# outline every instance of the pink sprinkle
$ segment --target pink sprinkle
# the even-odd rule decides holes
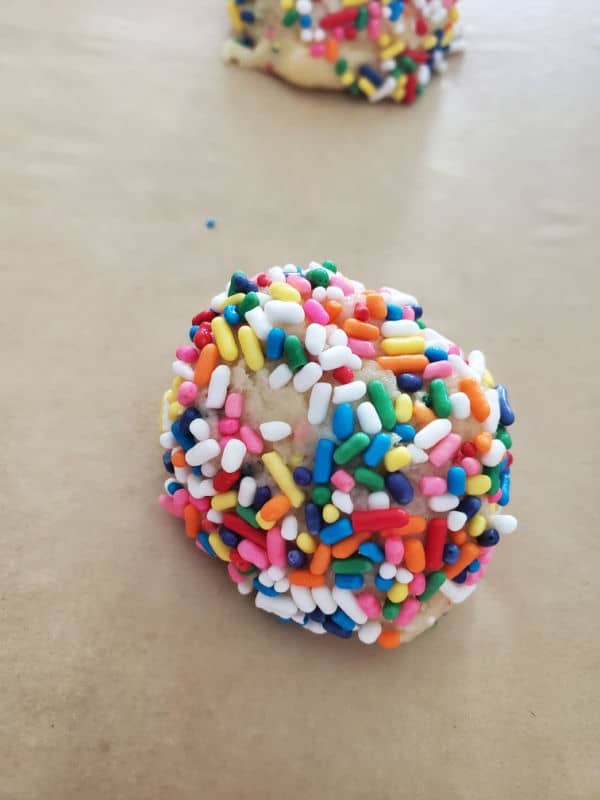
[[[374,594],[370,592],[362,592],[357,597],[357,601],[360,607],[369,619],[377,619],[380,615],[381,611],[381,607],[379,602]]]
[[[431,450],[429,454],[429,459],[432,464],[437,467],[442,467],[452,459],[460,447],[462,439],[460,435],[455,433],[450,433],[445,437],[436,445]]]
[[[232,418],[224,418],[219,421],[218,426],[219,433],[223,435],[233,435],[237,433],[240,427],[238,419]]]
[[[357,339],[349,337],[347,343],[352,352],[362,358],[375,358],[376,352],[373,343],[370,341]]]
[[[329,314],[327,312],[319,302],[311,298],[305,302],[303,307],[306,315],[311,322],[323,325],[327,325],[330,320]]]
[[[479,461],[476,458],[466,457],[461,461],[461,465],[469,477],[479,474],[481,470],[481,466]]]
[[[447,487],[446,480],[437,476],[423,476],[419,482],[419,488],[422,494],[426,496],[434,496],[444,494]]]
[[[493,495],[488,495],[488,502],[491,503],[495,503],[499,501],[497,500],[500,500],[502,496],[502,490],[500,489]]]
[[[177,517],[183,518],[183,508],[175,506],[172,496],[164,494],[159,497],[159,503],[161,507]]]
[[[238,393],[230,393],[227,397],[225,405],[225,412],[228,417],[233,417],[238,418],[242,416],[244,404],[244,398],[242,394]]]
[[[199,510],[202,511],[208,511],[210,508],[210,498],[206,497],[200,498],[195,498],[190,495],[189,498],[189,503]]]
[[[333,37],[339,41],[343,39],[344,37],[344,29],[342,26],[338,26],[333,29],[332,32]]]
[[[342,289],[344,295],[351,295],[354,293],[354,289],[351,283],[335,272],[330,278],[329,285],[337,287]]]
[[[240,430],[240,437],[246,446],[249,452],[253,454],[261,454],[263,451],[263,443],[259,434],[247,425],[243,425]]]
[[[270,39],[273,38],[274,33],[274,29],[272,27],[268,27],[263,30],[263,34],[266,38]]]
[[[482,577],[483,577],[481,573],[481,569],[474,573],[468,573],[465,581],[465,585],[469,586],[477,584]]]
[[[312,292],[312,288],[309,281],[298,273],[291,273],[286,276],[287,283],[297,290],[303,297],[310,297]]]
[[[279,567],[287,567],[287,552],[285,540],[282,538],[280,526],[275,526],[268,531],[266,535],[266,542],[268,558],[272,565]]]
[[[413,308],[410,306],[402,306],[402,319],[407,320],[415,320],[415,314]]]
[[[257,544],[246,539],[244,539],[237,545],[237,550],[240,556],[247,561],[253,564],[261,570],[268,568],[269,564],[267,554],[264,549],[258,546]]]
[[[479,554],[478,558],[481,564],[484,565],[488,563],[492,560],[494,553],[494,547],[482,547]]]
[[[331,477],[331,481],[336,488],[343,492],[349,492],[355,487],[355,481],[352,475],[346,471],[339,469]]]
[[[424,573],[419,573],[413,576],[413,580],[408,584],[410,593],[414,595],[419,595],[423,593],[426,587],[426,579]]]
[[[237,584],[241,583],[245,580],[245,576],[242,575],[237,569],[234,564],[230,562],[227,566],[228,572],[231,579],[233,581]]]
[[[452,364],[446,360],[441,360],[439,361],[428,364],[423,372],[423,378],[426,380],[431,380],[435,378],[445,378],[452,375]]]
[[[198,538],[196,538],[195,543],[197,548],[199,549],[203,552],[208,555],[208,552],[202,544]]]
[[[198,387],[192,381],[184,381],[179,387],[177,391],[177,399],[182,406],[191,406],[194,402],[198,393]]]
[[[180,360],[192,364],[197,360],[198,356],[198,352],[195,347],[189,346],[182,346],[176,349],[176,357]]]
[[[310,437],[313,431],[313,428],[307,420],[303,420],[296,425],[293,430],[293,435],[294,441],[298,443],[307,441]]]
[[[370,17],[379,19],[381,15],[381,5],[377,2],[370,2],[368,5],[368,9]]]
[[[392,564],[397,565],[401,564],[404,554],[404,545],[401,537],[395,536],[388,536],[385,540],[385,554],[386,560]]]
[[[449,348],[448,350],[448,354],[453,354],[461,356],[460,355],[460,349],[456,344],[452,344]]]
[[[380,19],[371,19],[368,23],[368,34],[371,39],[378,39],[380,35],[381,31]]]
[[[407,597],[403,602],[399,613],[394,621],[397,626],[406,626],[414,619],[420,608],[420,603],[415,597]]]
[[[316,42],[312,44],[310,48],[310,54],[313,58],[317,58],[324,57],[326,52],[326,48],[324,44]]]
[[[182,488],[173,493],[173,504],[176,509],[184,509],[189,502],[189,494],[187,490]]]

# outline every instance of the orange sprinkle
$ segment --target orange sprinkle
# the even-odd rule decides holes
[[[280,494],[273,497],[265,503],[260,510],[261,517],[266,522],[275,522],[287,513],[291,507],[291,503],[287,496],[283,494]]]
[[[393,629],[388,629],[382,631],[377,640],[377,643],[382,647],[386,649],[394,649],[400,645],[401,635],[399,630]]]
[[[187,463],[185,459],[185,452],[182,448],[181,450],[172,451],[171,457],[171,461],[174,467],[186,467]]]
[[[335,62],[338,58],[339,46],[337,40],[333,38],[329,38],[326,43],[326,50],[325,54],[326,60],[330,62]]]
[[[368,340],[373,341],[378,339],[380,335],[379,329],[377,326],[351,318],[349,318],[344,322],[343,327],[344,331],[350,336],[362,340]]]
[[[488,402],[478,381],[473,378],[462,378],[459,382],[459,390],[465,393],[469,398],[471,406],[471,412],[477,421],[482,422],[489,416],[491,410]]]
[[[387,313],[387,306],[383,297],[379,293],[366,294],[366,304],[372,319],[385,320]]]
[[[203,386],[208,385],[211,376],[217,364],[219,354],[217,346],[213,343],[207,343],[202,349],[196,367],[194,377],[194,382],[199,386]]]
[[[416,401],[413,406],[413,418],[419,427],[423,427],[435,419],[436,419],[436,415],[431,409],[424,404]]]
[[[326,580],[324,575],[316,575],[307,570],[295,570],[288,574],[288,579],[291,584],[313,588],[325,585]]]
[[[447,579],[453,579],[479,555],[480,551],[480,547],[473,542],[467,542],[461,546],[459,558],[457,562],[451,565],[447,565],[443,569]]]
[[[329,566],[331,558],[331,547],[321,542],[317,547],[313,555],[309,568],[310,572],[315,575],[323,575],[327,570]]]
[[[457,531],[449,532],[449,538],[451,542],[459,546],[463,544],[467,541],[468,537],[466,531],[462,530]]]
[[[481,432],[474,437],[473,441],[477,450],[481,453],[485,453],[489,451],[491,447],[493,439],[492,435],[488,432]]]
[[[384,537],[391,536],[402,536],[423,533],[426,527],[426,521],[423,517],[416,515],[411,515],[406,525],[402,527],[386,529],[381,531],[381,535]]]
[[[396,374],[405,372],[422,373],[429,362],[426,356],[422,355],[401,355],[397,356],[381,356],[376,359],[381,368],[385,370],[390,370]]]
[[[185,531],[187,536],[190,538],[195,538],[199,532],[201,527],[201,512],[196,507],[191,504],[187,504],[184,509]]]
[[[346,558],[356,552],[361,544],[369,539],[371,535],[370,532],[358,532],[360,533],[355,533],[332,546],[332,554],[334,558]]]
[[[334,300],[330,300],[324,303],[324,307],[329,315],[331,323],[339,316],[343,309],[342,304]]]
[[[407,569],[414,573],[420,573],[425,569],[426,561],[424,548],[422,543],[419,539],[413,538],[405,539],[404,546],[404,559]]]

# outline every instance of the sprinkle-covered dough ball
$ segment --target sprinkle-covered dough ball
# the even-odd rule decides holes
[[[447,54],[462,49],[456,0],[297,0],[227,0],[233,31],[223,50],[225,59],[244,66],[269,71],[300,87],[344,90],[374,102],[387,98],[407,104],[412,103],[430,81],[432,74],[445,71]]]
[[[343,276],[333,262],[278,266],[250,278],[235,271],[225,291],[193,318],[188,343],[176,349],[175,377],[162,402],[160,439],[167,476],[160,505],[185,521],[185,531],[200,550],[226,565],[229,577],[243,595],[252,594],[257,607],[311,631],[393,648],[432,626],[451,606],[470,596],[483,575],[501,537],[516,530],[516,518],[504,512],[510,496],[511,438],[508,428],[515,420],[504,385],[495,383],[479,350],[468,353],[422,321],[422,308],[414,297],[386,286],[375,292]]]

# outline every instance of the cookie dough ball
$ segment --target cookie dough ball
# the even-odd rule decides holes
[[[410,105],[430,81],[432,73],[446,70],[446,54],[461,49],[456,0],[370,0],[230,0],[227,4],[233,28],[232,37],[225,43],[224,58],[243,66],[269,71],[298,86],[309,88],[345,90],[356,95],[365,96],[372,102],[387,98]]]
[[[200,550],[223,564],[240,593],[253,596],[257,607],[307,630],[391,648],[414,638],[473,592],[485,572],[501,537],[514,531],[517,519],[504,512],[510,496],[511,438],[508,428],[515,421],[505,387],[494,380],[480,351],[468,352],[423,322],[421,306],[413,296],[388,287],[373,291],[343,276],[332,261],[277,267],[249,278],[242,272],[234,273],[225,290],[192,319],[188,344],[177,348],[173,383],[164,395],[161,411],[163,461],[168,475],[160,505],[185,521],[185,531]]]

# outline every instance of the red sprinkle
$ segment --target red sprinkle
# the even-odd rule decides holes
[[[426,561],[426,568],[430,570],[436,570],[442,567],[444,546],[446,541],[447,529],[447,523],[445,518],[435,518],[430,520],[427,527],[427,531],[425,547]]]
[[[354,317],[358,320],[364,322],[368,321],[370,315],[367,305],[360,303],[356,303],[354,310]]]
[[[461,450],[463,458],[466,457],[472,458],[477,456],[477,450],[475,446],[472,442],[464,442],[461,446]]]
[[[243,537],[253,542],[262,548],[266,548],[266,537],[265,533],[254,528],[235,513],[229,512],[223,514],[223,525]]]
[[[340,383],[345,384],[349,383],[354,380],[354,372],[350,367],[346,366],[336,368],[333,372],[333,377]]]
[[[256,282],[259,287],[263,288],[269,286],[272,282],[269,276],[264,273],[260,273],[256,278]]]
[[[212,331],[208,331],[200,329],[195,333],[193,340],[194,345],[199,349],[201,349],[208,344],[213,342],[213,338]]]
[[[211,310],[206,310],[200,312],[193,317],[192,321],[192,325],[199,325],[205,322],[209,322],[217,315]]]
[[[428,25],[425,19],[421,16],[419,16],[416,21],[415,28],[417,35],[424,36],[428,31]]]
[[[404,509],[398,508],[393,508],[389,509],[379,509],[367,511],[355,511],[352,515],[352,524],[354,532],[371,532],[380,531],[387,528],[401,527],[407,524],[409,520],[409,515]]]
[[[417,77],[416,72],[408,75],[404,100],[405,104],[410,104],[414,101],[416,97],[416,93]]]
[[[357,35],[357,30],[353,27],[347,27],[344,31],[344,35],[345,39],[350,41],[356,39]]]
[[[238,570],[242,571],[246,571],[250,569],[252,565],[241,557],[235,548],[230,548],[230,557],[231,561]]]
[[[235,485],[241,476],[241,471],[239,470],[232,473],[228,473],[221,469],[215,476],[213,480],[214,488],[219,492],[225,492]]]
[[[426,63],[430,57],[430,53],[417,50],[405,50],[404,55],[408,56],[414,61],[421,64]],[[416,74],[415,76],[415,86],[416,84]],[[409,78],[410,81],[410,75]]]
[[[323,30],[330,30],[336,27],[345,25],[353,21],[359,13],[357,8],[348,7],[326,15],[320,20],[319,25]]]

